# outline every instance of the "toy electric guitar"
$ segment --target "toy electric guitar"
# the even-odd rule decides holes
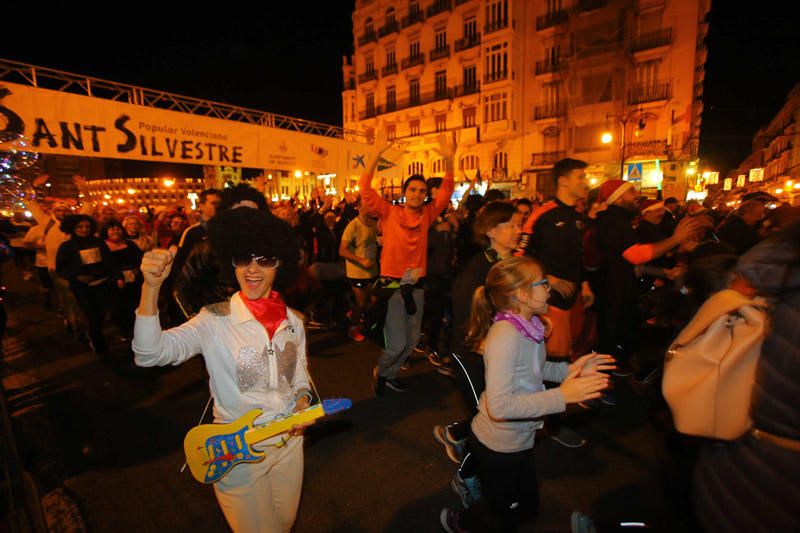
[[[205,424],[196,426],[187,433],[184,442],[184,447],[187,463],[194,478],[201,483],[214,483],[220,480],[237,464],[245,462],[258,462],[264,459],[266,453],[253,450],[251,445],[290,430],[293,426],[302,424],[318,418],[351,408],[353,402],[349,399],[330,399],[288,416],[276,419],[263,425],[255,426],[253,421],[262,414],[262,409],[253,409],[235,421],[227,424]]]

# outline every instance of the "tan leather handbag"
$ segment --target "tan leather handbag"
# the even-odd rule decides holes
[[[752,300],[734,290],[723,290],[713,295],[704,303],[667,352],[662,385],[663,394],[671,409],[676,427],[681,433],[724,440],[733,440],[745,433],[752,425],[749,413],[752,390],[765,329],[765,317],[762,302]]]

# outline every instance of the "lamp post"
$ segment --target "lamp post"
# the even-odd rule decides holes
[[[606,116],[606,121],[608,125],[610,119],[613,119],[621,124],[620,151],[620,179],[623,179],[624,175],[625,150],[626,146],[626,138],[625,140],[627,123],[633,118],[634,113],[623,114],[607,113]],[[613,140],[613,134],[608,129],[601,134],[601,143],[606,144],[610,144]]]

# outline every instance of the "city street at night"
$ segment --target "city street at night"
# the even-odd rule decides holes
[[[114,363],[99,361],[86,344],[71,339],[54,313],[44,313],[35,283],[23,281],[8,268],[6,302],[11,311],[2,375],[23,458],[38,481],[48,519],[55,530],[120,531],[222,531],[226,528],[210,487],[197,483],[187,471],[181,473],[183,436],[198,420],[209,396],[200,356],[176,368],[130,368],[131,355],[119,341],[113,348]],[[384,401],[373,398],[371,372],[380,351],[370,343],[356,344],[340,334],[310,333],[309,338],[310,370],[323,397],[351,397],[353,409],[323,420],[307,431],[305,480],[296,527],[297,532],[437,531],[439,509],[459,503],[449,484],[456,469],[430,434],[433,426],[463,418],[462,401],[451,380],[436,373],[427,360],[415,352],[408,376],[408,393],[388,393]],[[655,530],[676,531],[673,517],[665,510],[663,485],[666,473],[663,432],[650,421],[644,401],[625,388],[620,405],[575,413],[574,422],[589,442],[584,448],[568,449],[537,435],[536,455],[541,487],[541,515],[535,531],[569,531],[570,512],[576,508],[599,518],[641,520],[664,526]]]

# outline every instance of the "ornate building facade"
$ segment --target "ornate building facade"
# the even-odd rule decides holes
[[[343,127],[372,134],[379,127],[406,148],[400,164],[402,177],[418,172],[430,177],[443,174],[443,164],[433,151],[439,131],[455,131],[458,142],[457,180],[472,179],[477,171],[513,193],[553,193],[549,170],[555,160],[567,156],[587,160],[593,182],[621,176],[639,181],[644,192],[677,196],[685,194],[685,169],[696,159],[702,108],[707,0],[358,0],[353,17],[355,54],[344,59]]]

